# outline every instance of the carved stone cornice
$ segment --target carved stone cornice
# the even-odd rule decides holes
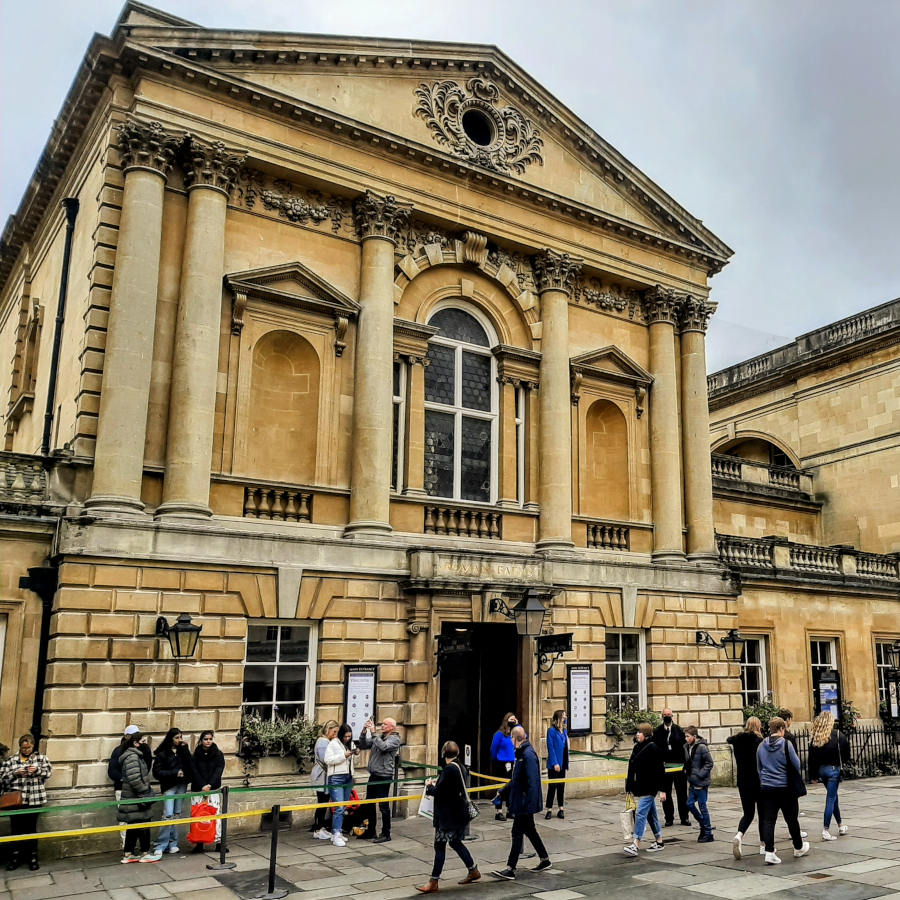
[[[709,319],[716,309],[718,304],[687,294],[683,301],[680,313],[681,332],[696,331],[706,334]]]
[[[683,298],[672,289],[657,285],[644,293],[643,300],[643,307],[644,315],[648,325],[661,322],[676,325],[681,307]]]
[[[561,253],[548,248],[533,257],[533,265],[538,291],[542,293],[548,290],[557,290],[562,291],[571,296],[574,289],[577,277],[581,274],[584,259],[565,253]]]
[[[192,135],[188,135],[182,158],[186,186],[190,189],[199,186],[214,188],[228,194],[236,182],[240,171],[246,159],[246,151],[237,151],[230,149],[221,141],[206,142]]]
[[[500,344],[492,350],[497,361],[498,377],[498,383],[503,384],[508,383],[518,387],[536,387],[539,379],[539,371],[541,354],[538,352]]]
[[[392,195],[381,196],[367,189],[365,194],[353,200],[353,209],[357,231],[361,240],[372,237],[385,238],[397,244],[401,231],[409,222],[413,209],[412,203],[399,201]]]
[[[418,102],[414,112],[424,120],[438,143],[448,148],[453,155],[482,167],[503,173],[523,173],[530,163],[544,164],[541,152],[543,141],[537,128],[520,110],[512,106],[496,107],[500,97],[499,87],[479,74],[469,79],[464,87],[455,81],[447,80],[434,83],[421,82],[415,92]],[[484,132],[483,139],[473,140],[464,121],[466,114],[480,118]]]
[[[135,168],[152,169],[167,178],[184,139],[184,135],[176,135],[165,130],[160,122],[128,118],[125,122],[117,126],[118,146],[122,159],[123,171]]]

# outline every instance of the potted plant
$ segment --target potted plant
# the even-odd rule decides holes
[[[319,732],[319,725],[303,716],[296,716],[290,719],[267,719],[253,712],[244,713],[238,735],[238,756],[241,760],[245,777],[245,785],[249,785],[250,776],[258,767],[259,760],[264,757],[277,756],[282,757],[293,756],[296,760],[298,772],[304,772],[312,763],[315,743]]]

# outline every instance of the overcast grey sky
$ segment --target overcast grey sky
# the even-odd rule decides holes
[[[709,330],[709,371],[775,347],[804,332],[897,296],[900,133],[900,0],[628,0],[488,2],[481,0],[376,3],[371,0],[157,0],[154,5],[204,26],[436,39],[496,44],[736,251],[731,263],[711,283],[720,306]],[[93,32],[109,33],[121,8],[121,0],[0,0],[0,216],[3,222],[16,207]]]

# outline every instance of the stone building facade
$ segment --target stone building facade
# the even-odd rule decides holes
[[[748,701],[771,690],[778,701],[791,707],[800,722],[814,717],[814,672],[829,665],[841,674],[844,698],[853,702],[865,720],[878,720],[880,703],[885,700],[886,647],[900,638],[900,300],[894,300],[798,337],[793,343],[709,376],[713,480],[717,539],[722,561],[740,577],[739,631],[752,641],[753,651],[742,668],[742,687]]]

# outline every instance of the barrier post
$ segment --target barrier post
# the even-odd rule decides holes
[[[228,819],[224,818],[218,821],[220,826],[219,859],[218,863],[207,864],[206,868],[210,870],[224,870],[236,868],[236,863],[226,861],[227,843],[227,833]],[[220,812],[224,814],[228,812],[228,804],[229,786],[222,787]]]
[[[276,804],[271,807],[272,827],[268,879],[268,889],[266,893],[259,896],[256,900],[279,900],[287,896],[288,891],[284,889],[275,889],[276,866],[278,839],[280,812],[280,804]]]

